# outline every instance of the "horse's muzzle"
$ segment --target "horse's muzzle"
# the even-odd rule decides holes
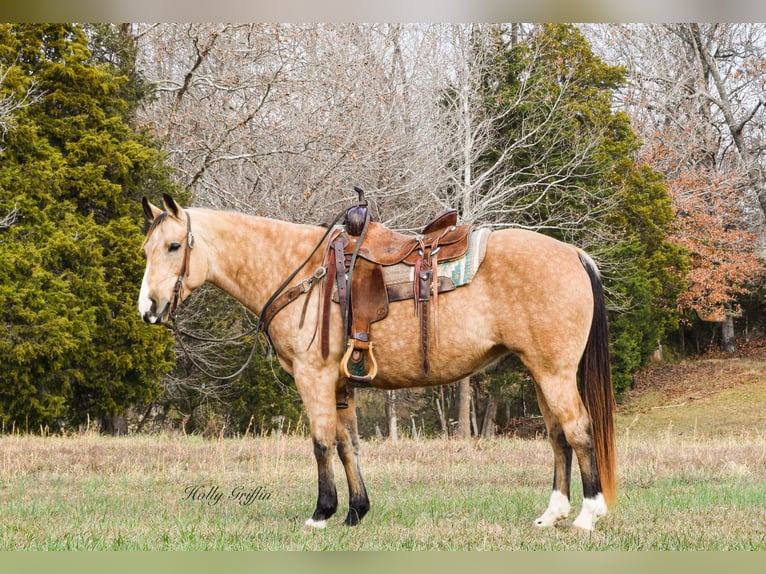
[[[157,311],[157,305],[156,301],[152,300],[152,304],[150,309],[142,314],[143,321],[149,324],[160,325],[166,323],[169,317],[170,301],[166,302],[159,313]]]

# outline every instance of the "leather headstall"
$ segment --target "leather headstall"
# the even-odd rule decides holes
[[[186,218],[186,226],[187,230],[186,243],[186,248],[184,251],[184,255],[181,268],[173,290],[173,297],[169,313],[170,318],[175,319],[177,309],[179,305],[185,277],[189,276],[190,260],[191,251],[194,247],[194,236],[191,227],[191,221],[189,212],[185,210]]]

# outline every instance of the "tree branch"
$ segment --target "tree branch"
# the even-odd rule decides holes
[[[0,218],[0,230],[5,229],[10,227],[18,221],[19,211],[18,206],[13,206],[15,207]]]

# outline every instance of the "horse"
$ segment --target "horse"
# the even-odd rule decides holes
[[[424,374],[418,341],[418,320],[406,302],[392,302],[387,317],[373,326],[378,371],[371,385],[382,390],[447,384],[482,370],[511,352],[517,355],[531,374],[553,453],[553,487],[546,510],[534,521],[538,527],[552,527],[571,513],[570,489],[572,458],[576,455],[582,479],[582,507],[572,526],[590,531],[616,502],[614,407],[605,299],[597,265],[583,250],[540,233],[511,227],[490,232],[483,261],[471,283],[439,297],[439,342],[430,349],[430,369]],[[163,210],[143,198],[143,212],[149,224],[143,248],[147,260],[138,300],[138,310],[145,323],[167,325],[186,296],[206,282],[212,283],[258,315],[284,285],[307,286],[321,275],[323,250],[316,248],[326,235],[326,228],[228,211],[181,207],[169,194],[163,194]],[[322,529],[337,510],[338,502],[332,459],[336,448],[347,478],[349,498],[345,525],[358,525],[371,506],[360,467],[360,445],[353,391],[338,371],[345,344],[340,305],[330,306],[328,355],[324,356],[315,340],[320,305],[306,304],[311,289],[297,289],[295,299],[270,320],[267,333],[280,364],[292,376],[308,416],[317,468],[318,493],[314,512],[304,524]]]

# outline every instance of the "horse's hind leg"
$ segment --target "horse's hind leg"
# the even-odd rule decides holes
[[[549,519],[556,514],[556,505],[567,508],[568,498],[568,478],[560,480],[564,468],[559,461],[567,462],[567,456],[570,462],[572,449],[576,454],[583,485],[583,508],[572,525],[591,531],[596,521],[608,511],[602,494],[601,483],[597,469],[590,417],[578,393],[575,372],[571,376],[549,377],[540,378],[538,393],[542,409],[548,409],[549,426],[556,464],[554,475],[554,490],[549,508],[538,520],[538,524],[544,526],[551,525],[539,522],[544,519]],[[563,447],[564,443],[569,444],[569,449]],[[566,490],[562,490],[566,481]],[[558,518],[564,518],[564,513]]]
[[[369,500],[359,464],[359,440],[354,395],[354,390],[350,389],[346,401],[348,405],[343,408],[338,408],[337,413],[336,433],[338,453],[344,467],[348,482],[349,494],[349,510],[344,524],[351,525],[357,525],[370,508]]]
[[[540,527],[552,527],[561,519],[568,517],[571,510],[570,493],[572,454],[572,448],[567,441],[564,431],[558,420],[551,412],[544,397],[536,385],[540,408],[544,418],[548,434],[554,453],[554,470],[553,487],[548,507],[544,513],[534,523]]]

